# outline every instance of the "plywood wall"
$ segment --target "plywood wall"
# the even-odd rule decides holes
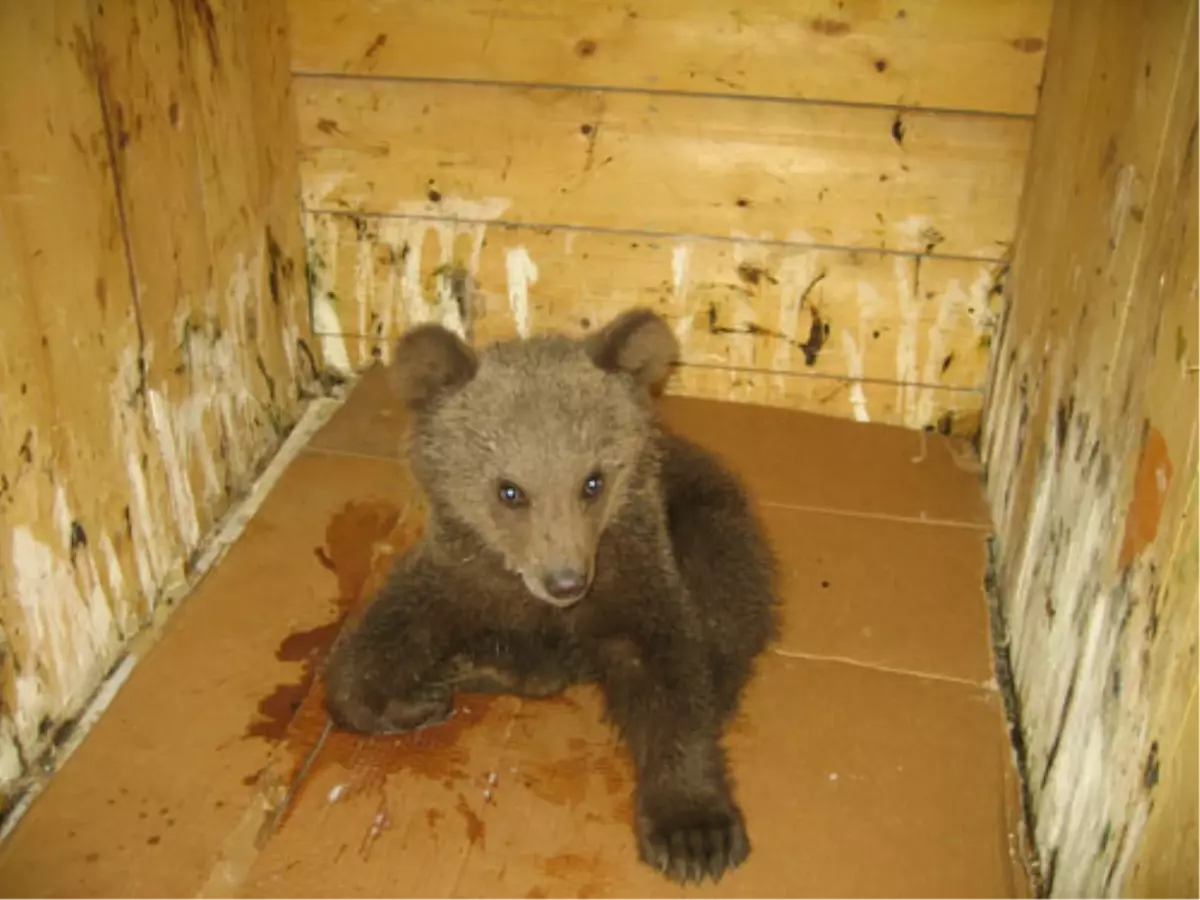
[[[696,395],[783,405],[869,420],[969,433],[976,429],[989,349],[998,317],[1041,73],[1051,0],[928,3],[749,0],[740,3],[582,0],[441,0],[437,3],[289,0],[303,160],[300,167],[317,326],[330,361],[350,370],[385,355],[396,333],[415,321],[439,320],[479,342],[552,328],[581,332],[636,302],[668,315],[684,345],[684,363],[673,389]]]
[[[997,533],[998,593],[1007,619],[1038,842],[1048,889],[1056,896],[1197,895],[1197,357],[1200,347],[1197,331],[1197,0],[1056,0],[1047,69],[1009,290],[1011,297],[997,340],[987,399],[984,454]]]
[[[296,195],[295,129],[282,4],[263,0],[199,0],[195,3],[49,1],[0,4],[0,517],[0,813],[50,765],[73,720],[132,636],[184,586],[194,556],[217,519],[249,484],[297,418],[315,369],[305,298],[303,241]]]

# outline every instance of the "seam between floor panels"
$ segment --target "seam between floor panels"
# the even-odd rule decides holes
[[[922,516],[908,516],[896,514],[882,513],[815,505],[783,503],[775,501],[759,501],[759,505],[763,508],[843,516],[885,521],[942,527],[957,528],[990,534],[992,529],[990,524],[956,519],[945,519]]]
[[[517,720],[527,700],[517,695],[510,695],[516,697],[517,705],[510,716],[495,760],[495,767],[489,770],[489,775],[498,776],[500,763],[509,747]],[[461,896],[457,893],[474,851],[475,841],[469,840],[448,893],[452,897]],[[489,779],[488,784],[483,793],[484,800],[480,812],[480,819],[485,822],[489,807],[495,807],[491,800],[492,793],[498,783]]]
[[[303,452],[324,455],[391,462],[401,466],[406,465],[406,460],[399,456],[318,447],[306,446]]]
[[[908,516],[816,505],[784,503],[775,501],[759,501],[759,505],[764,508],[801,512],[844,516],[875,520],[963,529],[991,533],[991,524],[961,519],[946,519],[921,516]],[[303,453],[390,462],[400,466],[407,466],[406,460],[399,456],[312,446],[303,447]]]
[[[805,661],[830,663],[868,670],[883,674],[896,675],[923,680],[954,684],[992,693],[998,692],[999,686],[994,678],[984,681],[980,681],[954,676],[895,667],[861,661],[850,657],[809,653],[778,648],[773,648],[771,652],[780,657]]]

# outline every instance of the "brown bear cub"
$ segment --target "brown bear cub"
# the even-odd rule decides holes
[[[410,450],[413,469],[428,498],[429,524],[421,543],[397,562],[387,585],[333,651],[325,674],[330,714],[339,726],[364,733],[396,733],[436,724],[450,715],[456,690],[548,696],[576,683],[598,683],[610,718],[629,747],[636,772],[636,830],[641,859],[679,881],[717,878],[746,859],[751,845],[732,791],[721,739],[757,657],[777,631],[774,557],[740,484],[714,457],[662,429],[653,402],[678,355],[678,344],[665,322],[649,311],[634,309],[581,341],[555,335],[497,343],[477,354],[450,331],[431,325],[415,327],[398,342],[392,370],[395,385],[414,413]]]

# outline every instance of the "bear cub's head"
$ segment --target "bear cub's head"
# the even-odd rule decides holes
[[[487,546],[496,551],[533,597],[559,607],[569,607],[587,594],[594,577],[597,546],[605,528],[637,492],[657,491],[653,472],[655,424],[651,397],[663,386],[680,351],[667,323],[649,310],[635,309],[623,314],[597,332],[578,341],[556,334],[496,343],[477,353],[450,331],[435,325],[416,326],[399,340],[392,366],[393,385],[415,414],[410,439],[413,468],[427,494],[435,517],[448,517],[472,529]]]

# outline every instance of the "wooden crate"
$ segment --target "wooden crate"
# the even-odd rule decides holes
[[[672,322],[683,346],[683,363],[671,390],[698,396],[755,402],[969,435],[976,432],[989,347],[998,317],[1040,76],[1050,4],[1044,0],[951,5],[796,3],[650,3],[450,2],[427,4],[292,0],[293,52],[301,141],[301,188],[313,275],[315,326],[330,364],[348,371],[372,362],[408,324],[435,319],[484,341],[552,329],[578,333],[634,303],[655,307]]]

